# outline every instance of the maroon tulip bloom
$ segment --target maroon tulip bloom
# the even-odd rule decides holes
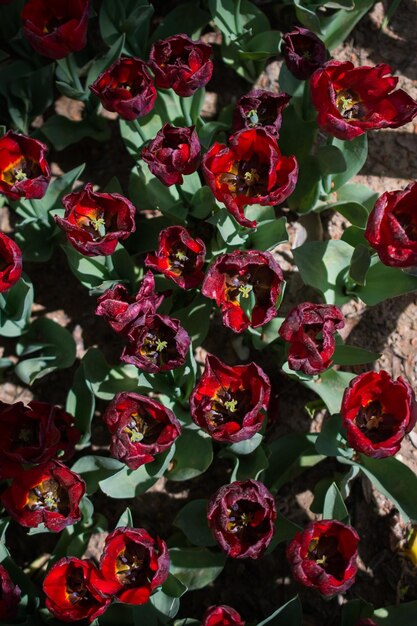
[[[238,131],[229,138],[229,147],[215,142],[205,155],[202,166],[205,179],[217,200],[223,203],[239,224],[248,227],[256,227],[256,221],[252,221],[246,218],[243,210],[246,205],[257,204],[270,206],[280,204],[290,196],[296,185],[298,174],[298,165],[294,156],[286,157],[281,155],[276,139],[261,128]]]
[[[399,451],[402,441],[406,434],[414,428],[417,418],[417,404],[412,387],[401,376],[394,381],[388,373],[384,371],[377,372],[371,371],[355,377],[350,383],[343,396],[341,411],[344,427],[347,433],[347,439],[350,446],[357,451],[374,458],[381,458],[394,455]]]
[[[288,362],[290,369],[312,375],[318,374],[326,370],[331,364],[336,345],[335,336],[335,331],[345,326],[344,317],[339,308],[333,305],[317,304],[306,302],[295,306],[287,316],[279,330],[280,337],[289,343]]]
[[[161,182],[168,186],[183,183],[183,175],[191,174],[197,170],[201,161],[201,148],[198,136],[195,130],[195,126],[178,128],[166,123],[151,142],[142,150],[141,157],[147,164],[152,174],[156,176]]]
[[[160,232],[158,249],[154,254],[148,253],[145,262],[146,266],[158,272],[163,273],[166,277],[171,279],[178,285],[184,289],[191,289],[197,287],[202,281],[204,277],[202,270],[205,258],[206,248],[204,242],[200,239],[194,239],[184,227],[180,226],[172,226]]]
[[[112,456],[125,463],[130,469],[134,470],[144,464],[154,460],[154,455],[168,450],[181,432],[181,426],[173,412],[157,401],[142,395],[131,392],[122,392],[117,394],[104,413],[103,419],[112,435],[112,441],[110,451]]]
[[[398,77],[386,75],[391,74],[391,67],[385,64],[380,64],[374,67],[365,66],[355,68],[351,62],[330,61],[315,72],[311,78],[311,94],[313,103],[318,113],[317,123],[321,129],[342,140],[350,140],[370,130],[385,128],[397,128],[411,121],[417,114],[417,102],[401,89],[393,91],[397,85]]]
[[[152,591],[164,583],[169,573],[169,556],[166,543],[159,538],[155,540],[143,529],[119,527],[107,536],[105,547],[100,562],[100,568],[93,578],[94,582],[103,594],[116,595],[120,601],[128,604],[139,605],[146,603],[149,599]]]
[[[78,51],[85,47],[87,39],[87,34],[89,11],[89,0],[83,0],[42,0],[29,0],[25,5],[22,12],[23,32],[33,49],[39,54],[54,59],[59,59],[68,55],[72,52]]]
[[[274,522],[276,518],[276,510],[273,496],[263,484],[255,480],[237,481],[222,487],[213,495],[208,504],[208,523],[214,537],[224,552],[234,558],[248,558],[256,559],[260,557],[269,544],[274,534]]]
[[[36,527],[43,522],[51,532],[58,532],[80,520],[81,514],[79,507],[79,503],[85,492],[85,484],[79,475],[73,472],[60,462],[52,461],[46,464],[22,472],[14,478],[11,485],[2,493],[1,500],[3,505],[11,516],[23,526],[28,527]]]
[[[214,299],[217,305],[221,307],[224,325],[239,333],[250,327],[256,328],[269,322],[276,314],[276,303],[284,282],[281,269],[269,252],[237,250],[229,254],[220,255],[208,269],[202,287],[202,293],[207,297]]]
[[[238,612],[233,608],[226,605],[221,605],[219,606],[209,606],[204,615],[202,621],[202,626],[245,626],[245,622],[241,618]]]
[[[17,611],[17,607],[20,601],[21,595],[21,591],[19,587],[15,585],[6,569],[0,564],[0,619],[2,623],[13,620],[16,616]]]
[[[283,35],[283,52],[286,64],[291,73],[299,80],[304,80],[310,78],[314,71],[318,69],[326,62],[327,52],[325,45],[312,31],[301,27],[297,27],[292,31]]]
[[[407,189],[388,192],[379,197],[368,219],[365,236],[371,246],[376,250],[381,261],[386,265],[396,267],[407,267],[417,265],[417,217],[415,209],[417,202],[417,183],[412,183],[405,188]]]
[[[118,284],[104,292],[98,299],[98,305],[95,311],[96,315],[103,316],[112,328],[117,332],[123,334],[129,334],[130,326],[134,323],[137,325],[143,324],[147,315],[155,313],[162,301],[164,297],[155,293],[155,282],[152,272],[148,271],[143,279],[139,290],[134,298],[130,297],[126,288],[122,285]]]
[[[178,96],[192,96],[197,89],[205,86],[212,76],[213,64],[210,58],[212,51],[211,46],[199,40],[195,42],[185,34],[177,34],[162,40],[155,42],[150,51],[149,64],[154,73],[157,87],[167,89],[171,87]]]
[[[100,100],[104,108],[109,111],[116,112],[124,119],[133,120],[146,115],[153,109],[155,101],[157,95],[153,80],[148,72],[148,67],[143,61],[137,58],[122,57],[118,59],[107,69],[103,72],[89,88]]]
[[[174,369],[184,364],[191,340],[188,334],[181,325],[179,320],[163,315],[154,314],[146,317],[143,324],[135,325],[130,329],[128,337],[130,344],[125,347],[120,360],[134,365],[143,371],[154,373]]]
[[[264,418],[263,412],[267,410],[270,394],[270,384],[268,378],[261,368],[254,363],[231,367],[226,365],[213,355],[206,356],[205,369],[190,398],[190,413],[194,422],[214,439],[220,441],[234,443],[250,438],[261,429]]]
[[[20,279],[22,272],[22,254],[20,248],[13,240],[3,233],[0,232],[0,293],[7,291]]]
[[[118,242],[127,238],[136,230],[135,217],[136,209],[129,200],[117,193],[104,193],[94,192],[92,184],[88,183],[83,190],[66,195],[62,200],[65,208],[64,218],[53,216],[60,228],[65,231],[68,240],[76,250],[87,256],[110,255],[114,252]]]
[[[20,198],[33,199],[40,199],[45,195],[51,176],[50,168],[46,160],[45,155],[48,149],[46,145],[39,141],[10,130],[0,139],[0,192],[15,201]]]
[[[59,454],[61,460],[70,458],[74,454],[75,444],[79,441],[81,433],[75,426],[74,419],[70,414],[60,408],[44,402],[31,401],[26,407],[21,401],[11,404],[0,402],[0,477],[11,477],[21,474],[23,464],[34,464],[45,463]]]
[[[90,624],[97,617],[104,613],[111,602],[111,598],[104,598],[92,582],[92,576],[96,569],[95,565],[90,560],[84,560],[71,556],[59,560],[48,572],[43,583],[43,590],[46,596],[46,607],[57,619],[67,622],[87,619]]]
[[[237,103],[233,116],[233,130],[238,131],[244,129],[262,128],[270,134],[277,136],[282,123],[282,112],[292,97],[285,93],[281,93],[277,94],[266,90],[256,89],[246,95],[241,97]]]
[[[296,581],[306,586],[316,588],[323,596],[331,596],[338,593],[343,593],[349,589],[354,582],[357,569],[356,559],[358,555],[357,548],[359,541],[359,536],[353,528],[338,521],[327,520],[316,522],[311,522],[304,531],[298,532],[288,546],[287,551],[287,558],[291,567],[293,575]]]

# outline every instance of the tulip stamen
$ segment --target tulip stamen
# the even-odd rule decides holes
[[[18,182],[25,180],[27,180],[28,176],[27,176],[26,172],[23,171],[23,169],[16,169],[15,172],[14,177],[15,175],[15,180]]]
[[[224,405],[227,410],[232,413],[236,412],[238,403],[236,399],[232,399],[224,402]]]
[[[165,348],[166,349],[168,344],[167,341],[163,341],[158,338],[156,341],[156,349],[158,352],[162,352]]]
[[[238,290],[242,297],[245,298],[249,298],[249,296],[253,289],[253,286],[251,285],[240,285]]]

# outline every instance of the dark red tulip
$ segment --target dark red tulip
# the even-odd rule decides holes
[[[22,12],[23,32],[33,49],[39,54],[54,59],[59,59],[68,55],[72,52],[78,51],[85,47],[87,39],[87,34],[89,11],[89,0],[83,0],[43,0],[27,0]]]
[[[210,498],[208,505],[208,523],[213,535],[224,552],[234,558],[259,558],[270,543],[274,533],[274,522],[276,518],[276,510],[273,496],[263,484],[255,480],[237,481],[222,487]]]
[[[200,239],[194,239],[184,227],[180,226],[171,226],[160,232],[158,250],[154,253],[148,253],[145,262],[146,266],[164,274],[168,278],[172,279],[175,283],[184,289],[191,289],[197,287],[202,281],[204,277],[202,270],[204,264],[206,249],[204,242]]]
[[[43,522],[50,531],[58,532],[80,520],[81,516],[79,504],[85,492],[85,484],[79,475],[73,472],[60,462],[50,461],[51,462],[21,472],[13,480],[10,486],[2,493],[1,500],[3,505],[12,518],[25,527],[36,527]]]
[[[365,236],[371,246],[376,250],[381,261],[386,265],[396,267],[407,267],[417,265],[417,217],[415,209],[417,202],[417,183],[412,183],[404,189],[385,193],[380,196],[369,216]]]
[[[350,140],[370,130],[385,128],[397,128],[411,121],[417,114],[417,102],[401,89],[394,90],[398,81],[398,77],[388,76],[391,72],[391,67],[385,64],[380,64],[374,67],[365,66],[355,68],[351,62],[330,61],[313,74],[310,81],[312,101],[318,113],[317,122],[321,129],[342,140]]]
[[[151,142],[142,150],[141,157],[147,164],[152,174],[156,176],[161,182],[168,186],[183,183],[183,175],[191,174],[197,170],[201,161],[201,146],[194,126],[178,128],[166,123]]]
[[[223,144],[214,143],[203,158],[202,170],[207,183],[217,200],[223,203],[239,224],[248,227],[256,227],[256,221],[252,221],[245,217],[244,206],[255,204],[271,206],[284,202],[292,193],[296,185],[298,174],[298,165],[294,156],[286,157],[281,155],[276,139],[262,128],[256,128],[237,132],[229,138],[229,147]]]
[[[59,560],[48,572],[43,583],[43,590],[46,596],[46,607],[56,618],[65,622],[71,622],[86,619],[90,623],[97,617],[104,613],[111,602],[111,597],[105,598],[97,589],[92,582],[92,574],[97,571],[95,566],[90,560],[84,560],[71,556]]]
[[[314,71],[320,68],[326,61],[327,55],[327,51],[325,46],[321,39],[311,31],[305,28],[299,27],[295,27],[292,31],[284,34],[282,39],[283,43],[283,51],[285,62],[289,70],[297,79],[302,80],[310,78]]]
[[[94,192],[92,184],[88,183],[83,190],[66,195],[62,200],[65,208],[65,217],[54,216],[58,226],[64,230],[68,240],[75,249],[86,256],[109,255],[113,253],[119,240],[123,240],[129,237],[135,230],[135,217],[136,209],[129,200],[117,193],[104,193]]]
[[[202,622],[202,626],[245,626],[245,622],[241,618],[238,612],[233,608],[226,605],[221,605],[219,606],[210,606],[203,615]]]
[[[123,334],[128,334],[132,324],[142,324],[147,315],[155,313],[162,301],[164,297],[155,293],[155,282],[152,272],[148,271],[143,279],[139,290],[134,298],[130,297],[128,291],[122,284],[118,284],[104,292],[98,299],[98,305],[95,311],[96,315],[103,316],[112,328],[117,332]]]
[[[288,362],[290,369],[312,375],[318,374],[326,370],[331,364],[336,345],[335,336],[336,331],[344,326],[344,317],[339,308],[333,305],[317,304],[305,302],[293,308],[285,319],[279,330],[280,337],[289,343]]]
[[[154,373],[174,369],[184,364],[191,340],[188,334],[181,325],[179,320],[163,315],[154,314],[146,317],[143,324],[131,326],[128,336],[129,343],[125,348],[121,356],[121,360],[134,365],[143,371]]]
[[[11,404],[0,402],[0,476],[7,477],[19,475],[22,470],[22,465],[44,463],[59,455],[61,460],[70,458],[74,454],[75,444],[79,441],[81,433],[75,426],[74,419],[70,414],[60,408],[44,402],[31,401],[26,407],[21,401]]]
[[[272,135],[278,136],[282,121],[282,112],[292,97],[285,93],[276,93],[260,89],[255,89],[246,95],[241,97],[237,103],[233,116],[233,128],[234,132],[244,129],[262,128]]]
[[[185,34],[177,34],[154,43],[150,51],[149,63],[154,73],[157,87],[167,89],[172,88],[175,93],[180,96],[192,96],[197,89],[205,86],[212,76],[213,64],[210,58],[212,51],[211,46],[199,40],[195,42]]]
[[[33,199],[40,199],[45,195],[51,176],[50,168],[45,156],[48,149],[46,145],[39,141],[10,130],[0,139],[0,192],[12,200],[16,200],[20,198]]]
[[[142,60],[132,57],[123,57],[118,59],[100,75],[89,88],[100,100],[104,108],[110,111],[119,113],[122,118],[128,120],[133,120],[146,115],[153,109],[156,98],[156,91],[153,80],[148,72],[148,67]]]
[[[105,547],[101,557],[99,570],[93,578],[94,583],[103,594],[117,596],[120,601],[128,604],[139,605],[146,603],[149,599],[152,591],[162,584],[169,575],[169,556],[166,543],[159,538],[155,540],[143,529],[118,527],[106,539]]]
[[[21,589],[16,585],[14,583],[6,569],[0,564],[0,619],[2,623],[8,622],[14,620],[16,616],[18,604],[19,604],[21,596]]]
[[[411,386],[401,376],[394,381],[386,371],[370,371],[355,377],[350,383],[343,396],[341,411],[343,421],[343,425],[346,430],[348,443],[354,449],[374,458],[381,458],[394,455],[399,451],[402,441],[406,434],[414,428],[417,420],[417,405],[414,392]]]
[[[276,303],[282,289],[284,281],[281,269],[269,252],[263,252],[255,250],[236,250],[232,253],[219,255],[207,271],[202,287],[202,293],[207,297],[214,299],[217,305],[222,308],[223,323],[234,331],[240,333],[250,327],[256,328],[263,325],[272,319],[276,314]]]
[[[270,384],[268,378],[261,368],[254,363],[232,367],[226,365],[213,355],[206,356],[205,369],[190,398],[190,413],[194,422],[214,439],[220,441],[234,443],[250,438],[261,429],[269,401],[270,391]]]
[[[112,441],[110,451],[113,457],[125,463],[129,468],[133,470],[154,460],[154,455],[168,450],[181,432],[181,426],[172,411],[154,399],[132,392],[122,392],[117,394],[104,413],[103,418],[112,436]]]
[[[298,532],[288,546],[287,551],[287,558],[291,567],[293,575],[296,581],[308,587],[316,588],[323,596],[330,596],[347,591],[354,583],[357,570],[357,563],[359,536],[353,528],[338,521],[327,520],[316,522],[311,522],[304,531]]]
[[[0,232],[0,293],[7,291],[20,279],[22,272],[22,254],[20,249],[16,243],[9,237],[3,233]]]

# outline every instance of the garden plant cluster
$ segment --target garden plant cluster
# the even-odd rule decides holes
[[[13,217],[13,233],[0,233],[0,334],[12,345],[16,359],[0,359],[3,376],[16,376],[27,386],[72,367],[73,377],[64,408],[50,403],[46,395],[26,404],[0,402],[0,620],[2,624],[53,625],[76,621],[97,625],[302,626],[304,593],[308,587],[319,603],[334,602],[335,617],[329,626],[374,626],[417,623],[417,600],[393,606],[373,606],[354,591],[361,537],[352,525],[347,502],[356,479],[363,474],[392,502],[406,522],[417,522],[417,476],[395,456],[417,421],[417,402],[409,382],[371,368],[378,355],[361,346],[345,345],[338,332],[346,323],[340,306],[355,298],[371,306],[417,288],[417,183],[377,196],[367,187],[349,182],[367,160],[367,132],[401,127],[417,117],[417,102],[399,87],[389,65],[358,66],[331,56],[373,4],[372,0],[285,3],[293,22],[285,31],[275,30],[261,4],[243,0],[198,0],[161,7],[147,0],[0,0],[0,115],[4,124],[0,141],[0,195]],[[35,262],[47,269],[59,247],[65,252],[68,268],[89,293],[92,311],[109,325],[121,350],[117,361],[108,364],[98,340],[76,363],[76,344],[70,332],[50,318],[31,315],[35,295],[29,272]],[[208,603],[201,594],[194,613],[187,615],[187,594],[210,589],[230,561],[247,560],[258,568],[279,549],[291,579],[291,596],[270,612],[246,613],[245,607]],[[339,211],[350,223],[340,240],[317,240],[312,233],[291,251],[307,299],[286,305],[286,276],[274,252],[289,237],[287,223],[329,210]],[[82,158],[85,137],[100,143],[100,150],[116,153],[115,129],[133,162],[127,189],[109,172],[106,187],[83,177],[84,164],[52,177],[50,156],[77,144]],[[326,410],[321,432],[274,436],[277,376],[317,394],[307,407],[310,413]],[[163,479],[198,487],[199,498],[189,497],[168,525],[171,531],[161,537],[131,504]],[[315,520],[301,527],[280,509],[281,492],[296,477],[327,459],[335,470],[321,480],[315,493]],[[246,94],[232,98],[213,121],[202,118],[205,90],[218,66],[246,83]],[[268,58],[284,58],[275,92],[254,87]],[[29,533],[18,535],[23,543],[35,534],[49,557],[33,564],[15,538],[19,524]],[[82,103],[82,118],[76,121],[53,112],[52,104],[59,94]],[[89,541],[96,536],[106,537],[94,559],[88,552]],[[111,510],[122,500],[127,506],[113,525]],[[339,368],[369,364],[359,376]],[[96,446],[95,435],[105,430],[106,446]],[[196,363],[196,349],[206,348],[204,364]],[[65,307],[65,276],[60,293]]]

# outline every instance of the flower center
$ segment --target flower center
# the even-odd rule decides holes
[[[333,536],[323,536],[321,537],[313,538],[309,544],[307,558],[313,560],[329,574],[339,580],[343,580],[345,569],[345,560],[339,550],[337,538]]]
[[[227,516],[228,520],[226,524],[226,530],[231,533],[239,535],[239,539],[243,540],[247,539],[248,543],[256,541],[258,532],[263,532],[262,523],[264,519],[264,511],[259,504],[245,500],[239,500],[231,505],[227,510]]]
[[[374,443],[378,443],[386,440],[395,434],[397,421],[394,415],[385,412],[384,406],[377,399],[360,408],[354,422],[359,429]]]
[[[260,163],[259,158],[255,153],[248,161],[237,161],[232,163],[228,171],[220,174],[217,180],[219,186],[226,185],[233,195],[246,195],[252,197],[257,197],[261,195],[265,195],[267,191],[268,175],[268,164]]]
[[[139,353],[155,363],[158,363],[162,364],[164,360],[169,360],[170,341],[172,338],[169,333],[169,329],[161,328],[149,330],[146,335],[139,349]]]
[[[56,480],[54,478],[50,478],[43,481],[29,491],[26,507],[31,511],[44,510],[48,512],[57,512],[65,516],[68,515],[70,509],[69,504],[69,499],[67,490]]]
[[[131,414],[131,419],[126,427],[125,427],[123,432],[128,433],[132,443],[137,443],[142,442],[145,444],[153,443],[157,440],[163,429],[165,426],[143,410]]]
[[[246,117],[248,121],[248,126],[253,127],[254,127],[258,126],[259,122],[259,118],[258,113],[256,109],[252,109],[246,113]]]
[[[183,246],[178,245],[174,245],[172,249],[168,252],[169,269],[177,275],[181,275],[193,273],[195,269],[196,261],[197,257],[196,253]]]
[[[242,388],[233,391],[229,388],[222,387],[217,391],[212,400],[210,406],[210,410],[207,416],[208,424],[214,427],[220,426],[229,422],[234,422],[241,425],[245,416],[251,410],[251,396],[250,391]]]
[[[149,555],[148,550],[128,539],[127,539],[125,548],[118,556],[116,560],[116,575],[120,583],[125,586],[134,587],[145,585],[151,581],[148,576],[149,572]]]
[[[343,118],[348,119],[356,119],[360,120],[364,118],[367,112],[364,104],[356,93],[345,90],[340,90],[336,95],[336,107]]]
[[[1,179],[9,185],[13,186],[15,184],[39,175],[37,164],[31,160],[21,157],[9,165],[1,173]]]
[[[98,209],[92,208],[86,209],[80,206],[80,208],[75,216],[75,221],[78,226],[90,234],[94,240],[98,240],[105,236],[107,228],[106,220],[102,211]]]
[[[92,599],[91,595],[88,589],[86,588],[82,568],[78,568],[73,564],[69,564],[66,582],[66,593],[70,602],[72,605],[81,603],[84,604],[88,604]]]
[[[417,241],[417,216],[415,211],[409,211],[394,210],[393,215],[397,221],[403,229],[408,238],[413,241]]]

